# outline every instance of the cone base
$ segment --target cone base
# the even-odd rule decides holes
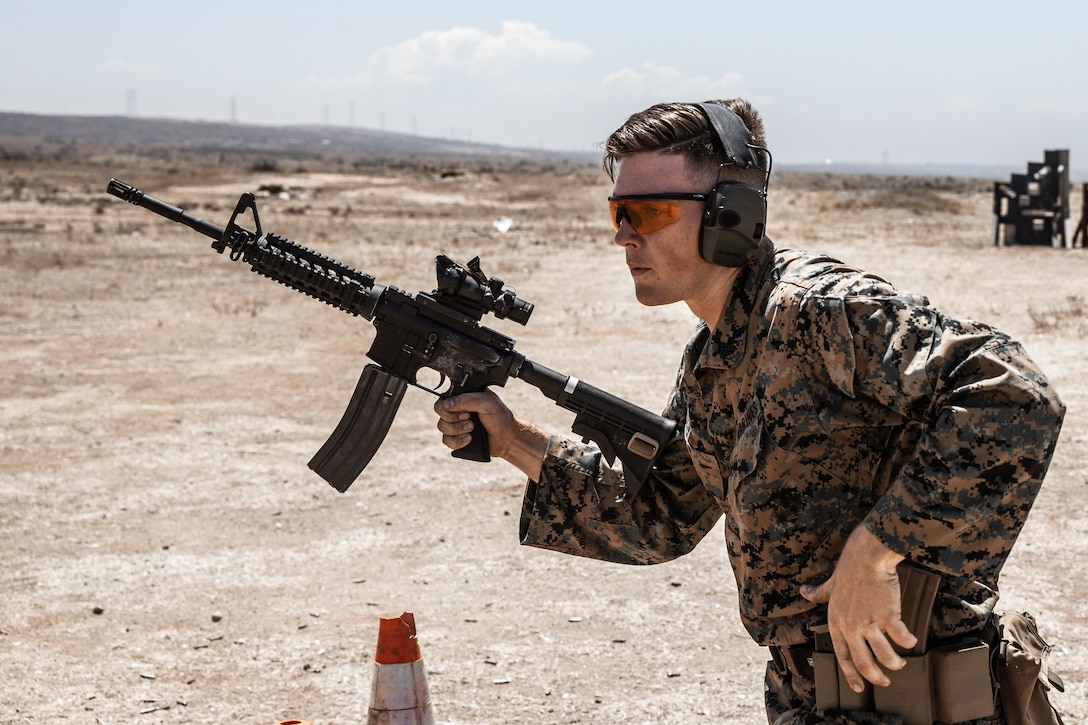
[[[391,665],[375,663],[367,725],[434,725],[434,715],[423,660]]]

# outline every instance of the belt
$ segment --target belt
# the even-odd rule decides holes
[[[782,646],[772,645],[768,646],[773,663],[780,675],[788,674],[805,679],[811,680],[814,678],[813,659],[814,646],[810,643],[790,646]]]

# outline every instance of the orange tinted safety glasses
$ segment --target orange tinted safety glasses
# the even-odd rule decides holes
[[[662,193],[612,196],[608,198],[611,218],[615,229],[618,230],[623,221],[627,221],[636,234],[648,234],[680,220],[682,211],[679,201],[706,201],[708,195],[701,193],[679,192],[660,192]]]

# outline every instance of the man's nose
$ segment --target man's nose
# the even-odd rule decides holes
[[[640,238],[634,229],[626,215],[621,210],[617,215],[617,219],[619,223],[614,236],[614,242],[620,246],[626,246],[636,243]]]

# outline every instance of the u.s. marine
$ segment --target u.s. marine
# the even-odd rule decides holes
[[[665,415],[678,422],[677,432],[638,495],[624,498],[623,472],[605,466],[596,447],[553,435],[514,414],[491,392],[466,394],[435,403],[444,442],[453,449],[467,444],[475,412],[490,437],[492,455],[510,461],[528,476],[520,523],[521,543],[609,561],[644,564],[666,561],[689,551],[723,518],[728,554],[738,582],[741,619],[755,641],[771,649],[766,675],[766,709],[771,724],[904,722],[880,694],[895,691],[898,673],[913,669],[907,652],[973,652],[993,644],[999,575],[1043,481],[1058,437],[1065,408],[1045,377],[1016,341],[986,324],[949,317],[918,296],[828,257],[776,248],[764,232],[770,160],[759,116],[747,101],[659,104],[632,116],[607,140],[605,164],[615,183],[610,210],[639,301],[650,306],[683,301],[701,321],[684,353]],[[915,632],[904,621],[900,575],[907,564],[939,579],[926,626]],[[1007,723],[998,698],[987,712],[984,697],[996,687],[986,668],[958,667],[979,705],[952,711],[973,723]],[[821,648],[837,663],[837,692],[813,670]]]

